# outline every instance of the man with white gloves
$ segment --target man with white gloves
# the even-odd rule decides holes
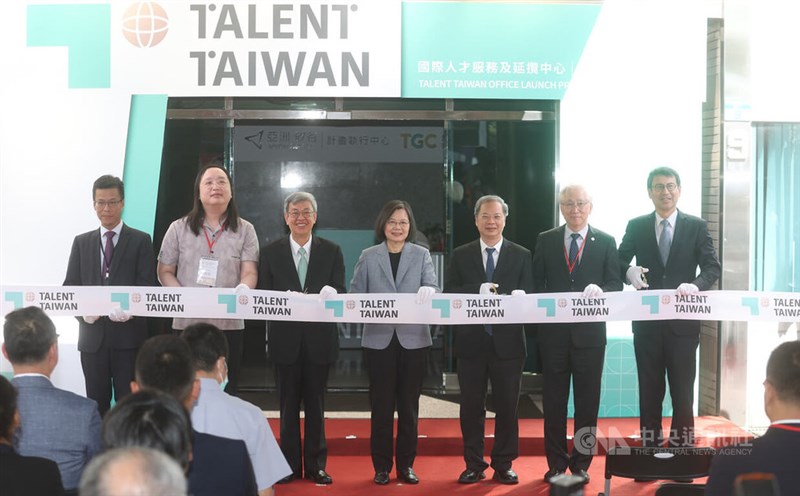
[[[93,205],[101,227],[79,235],[73,241],[64,286],[156,286],[156,267],[154,251],[150,235],[124,224],[121,219],[124,203],[124,184],[119,178],[104,174],[93,183]],[[84,376],[87,396],[97,402],[100,414],[104,415],[111,405],[112,389],[115,401],[119,401],[130,392],[130,384],[134,377],[135,359],[137,351],[148,335],[146,318],[134,318],[122,308],[109,303],[109,313],[103,316],[85,316],[79,319],[80,328],[78,344]]]
[[[669,167],[659,167],[650,172],[647,183],[648,194],[655,207],[655,212],[630,220],[618,251],[622,277],[636,289],[676,289],[675,298],[691,299],[695,293],[710,289],[720,276],[721,267],[705,220],[679,211],[676,206],[681,193],[680,175]],[[665,373],[669,382],[673,411],[671,429],[668,438],[671,446],[689,446],[694,444],[693,387],[696,374],[696,358],[701,322],[689,320],[633,321],[634,344],[638,375],[641,437],[645,446],[661,445],[665,439],[662,432],[662,405],[665,394]],[[636,266],[629,265],[635,256]]]
[[[596,431],[606,340],[606,322],[572,323],[542,324],[538,326],[537,339],[542,359],[544,386],[544,416],[545,448],[548,464],[545,481],[568,470],[588,483],[588,471],[595,449]],[[619,273],[616,243],[613,237],[589,225],[588,220],[593,208],[592,199],[582,186],[572,185],[563,188],[559,196],[560,210],[566,224],[539,234],[533,258],[533,273],[535,288],[537,293],[581,292],[580,305],[586,307],[604,306],[602,295],[606,291],[621,291],[623,286]],[[574,388],[574,445],[571,453],[567,451],[567,407],[571,381]]]
[[[324,424],[324,398],[330,366],[338,357],[339,345],[336,323],[268,321],[267,326],[269,356],[274,366],[280,409],[280,447],[293,472],[279,482],[286,483],[304,476],[318,484],[330,484],[333,480],[326,471],[327,453]],[[259,267],[258,289],[318,294],[321,301],[345,291],[344,281],[345,271],[342,251],[337,244],[311,234],[317,219],[317,201],[311,193],[295,191],[284,200],[284,218],[291,234],[269,244],[262,249]],[[301,443],[300,416],[301,403],[305,411],[304,437]]]

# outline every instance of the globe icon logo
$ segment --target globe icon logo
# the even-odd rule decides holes
[[[166,12],[161,5],[154,2],[147,1],[143,1],[130,5],[123,15],[122,26],[123,34],[129,43],[137,47],[144,48],[154,47],[164,39],[168,30],[168,17]]]

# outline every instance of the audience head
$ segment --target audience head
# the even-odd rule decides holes
[[[773,421],[800,417],[800,341],[784,342],[772,351],[767,364],[766,379],[764,383],[765,389],[765,409],[768,417]]]
[[[82,476],[79,491],[81,496],[185,496],[187,492],[187,482],[178,464],[162,452],[150,448],[134,447],[111,449],[96,457],[89,463]]]
[[[58,359],[57,334],[55,326],[52,321],[40,307],[31,306],[14,310],[5,316],[3,352],[6,357],[13,365],[16,373],[20,373],[17,367],[35,367],[38,372],[49,375],[56,366]]]
[[[229,352],[227,340],[222,332],[216,326],[206,323],[198,323],[188,326],[181,334],[181,338],[186,340],[192,353],[195,370],[203,373],[216,375],[219,382],[223,382],[227,371],[226,360]]]
[[[174,398],[163,393],[152,391],[142,391],[128,395],[106,414],[102,428],[102,440],[106,449],[129,447],[141,447],[152,448],[165,453],[178,462],[184,471],[188,470],[191,457],[191,443],[192,431],[190,418],[186,409]]]
[[[168,335],[160,335],[147,339],[138,352],[135,365],[135,373],[136,383],[133,387],[134,390],[155,390],[169,395],[186,405],[190,399],[193,403],[192,395],[195,378],[192,353],[186,341],[176,336]]]
[[[19,415],[17,409],[17,391],[8,379],[0,374],[0,442],[4,441],[8,443],[12,441],[14,432],[19,424]]]

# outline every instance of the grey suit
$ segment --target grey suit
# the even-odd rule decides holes
[[[60,470],[64,488],[70,490],[78,487],[80,478],[84,468],[95,454],[100,453],[100,434],[101,422],[96,402],[70,392],[56,388],[47,377],[37,375],[14,377],[12,384],[19,390],[18,403],[21,425],[16,437],[17,449],[21,455],[47,458],[56,462]]]
[[[392,467],[393,419],[396,404],[398,415],[397,442],[395,456],[398,472],[413,467],[417,446],[417,427],[419,404],[428,350],[432,343],[429,326],[425,324],[365,324],[362,339],[364,357],[370,380],[369,390],[371,407],[371,453],[375,472],[390,472]],[[401,251],[396,278],[393,274],[388,248],[385,242],[364,250],[356,265],[350,287],[350,293],[416,293],[422,285],[437,288],[435,273],[430,253],[423,247],[406,242]]]

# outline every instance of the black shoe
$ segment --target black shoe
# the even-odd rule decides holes
[[[587,471],[583,469],[570,469],[572,474],[573,475],[578,477],[582,479],[584,485],[589,483],[590,477]]]
[[[407,469],[398,471],[398,478],[409,484],[419,484],[419,479],[411,467],[407,468]]]
[[[386,485],[388,484],[390,480],[388,472],[384,471],[376,472],[376,473],[374,477],[374,482],[379,485]]]
[[[517,474],[510,468],[505,470],[495,470],[494,475],[492,479],[503,484],[518,484],[519,482]]]
[[[328,473],[324,469],[320,469],[315,471],[305,473],[305,478],[313,481],[317,484],[325,485],[332,484],[332,479]]]
[[[277,484],[285,484],[289,483],[298,478],[300,477],[293,473],[277,481]]]
[[[565,470],[557,469],[550,469],[545,473],[543,478],[545,482],[549,482],[551,478],[565,473]]]
[[[468,469],[463,471],[459,477],[457,482],[464,484],[470,484],[475,483],[481,480],[485,479],[485,473],[482,471],[477,471]]]

